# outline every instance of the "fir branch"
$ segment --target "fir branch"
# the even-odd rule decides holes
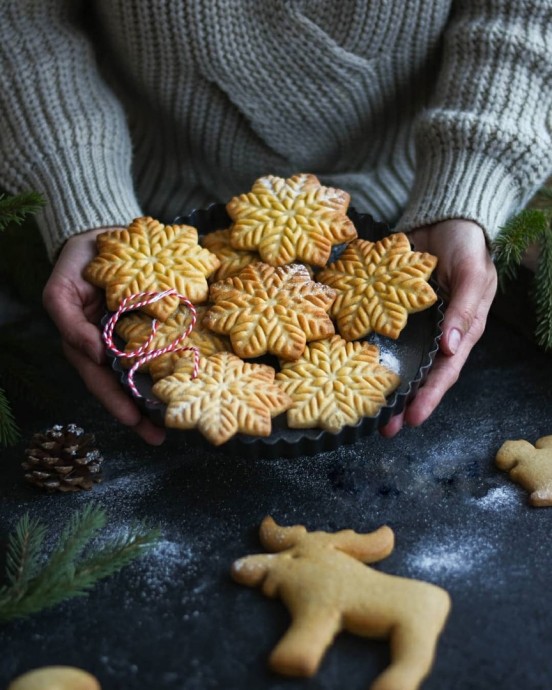
[[[83,596],[100,580],[117,572],[158,541],[160,532],[141,526],[133,526],[124,537],[113,539],[87,557],[79,558],[94,536],[106,524],[106,514],[102,509],[89,505],[84,509],[74,514],[62,534],[56,547],[47,560],[42,570],[38,570],[39,552],[44,536],[44,529],[39,521],[31,521],[26,515],[18,524],[15,535],[9,541],[14,544],[7,568],[7,577],[9,584],[0,588],[0,622],[26,617],[71,598]],[[36,534],[31,547],[28,534],[31,530]]]
[[[45,203],[45,198],[40,194],[33,191],[11,196],[0,194],[0,231],[2,231],[11,224],[21,224],[27,216],[36,213]]]
[[[547,350],[552,349],[552,223],[549,223],[541,239],[541,249],[538,264],[534,279],[534,296],[536,318],[537,324],[536,331],[537,343]]]
[[[15,530],[8,540],[8,547],[6,559],[6,576],[13,593],[12,595],[16,601],[22,596],[27,589],[30,581],[36,576],[39,565],[39,554],[45,537],[45,527],[37,520],[32,520],[26,513],[17,525]]]
[[[114,540],[110,545],[99,550],[88,559],[81,563],[74,573],[74,587],[78,586],[84,590],[89,589],[95,581],[113,574],[139,556],[143,550],[158,541],[160,534],[158,529],[149,530],[144,527],[137,526],[124,537]]]
[[[540,209],[528,208],[512,218],[501,230],[493,244],[493,253],[499,281],[501,288],[504,289],[506,281],[515,278],[518,267],[528,246],[540,240],[548,225],[548,216],[546,212]]]
[[[3,389],[0,387],[0,446],[8,447],[16,444],[20,437],[20,431],[15,421],[9,401]]]
[[[33,589],[32,598],[38,599],[49,596],[51,591],[59,588],[59,583],[72,578],[75,567],[75,561],[95,534],[105,526],[106,520],[105,512],[89,503],[84,509],[73,514],[68,524],[60,535],[58,545],[51,555],[47,565],[42,573],[40,580]]]

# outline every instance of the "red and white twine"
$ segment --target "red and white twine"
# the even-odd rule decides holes
[[[102,337],[107,348],[116,356],[122,358],[136,358],[136,362],[132,366],[128,373],[128,384],[134,396],[140,398],[145,398],[139,391],[134,380],[134,375],[138,368],[159,356],[169,353],[189,350],[193,352],[194,362],[192,373],[192,378],[197,378],[199,371],[199,349],[194,346],[186,346],[180,345],[188,336],[195,326],[197,317],[197,313],[193,304],[183,295],[172,288],[161,292],[142,292],[129,295],[122,300],[118,308],[112,315],[104,326]],[[148,350],[160,325],[155,318],[152,323],[152,330],[146,341],[137,349],[130,351],[122,351],[117,348],[113,339],[114,330],[118,320],[123,313],[151,304],[168,296],[175,296],[189,308],[191,315],[190,323],[185,331],[165,347]],[[148,400],[153,403],[158,401]]]

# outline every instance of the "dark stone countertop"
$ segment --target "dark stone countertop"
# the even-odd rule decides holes
[[[258,524],[267,513],[283,524],[303,523],[310,529],[370,531],[385,523],[396,532],[395,552],[374,567],[386,572],[433,582],[449,590],[453,608],[438,646],[436,662],[423,690],[548,690],[552,685],[552,617],[548,612],[552,580],[550,549],[552,510],[530,508],[527,493],[494,466],[494,455],[505,439],[524,438],[532,442],[552,432],[552,358],[503,321],[491,318],[461,377],[431,419],[419,429],[406,429],[391,441],[374,434],[354,444],[313,457],[254,459],[191,447],[182,433],[173,433],[164,447],[151,448],[113,421],[87,393],[76,376],[60,358],[47,362],[47,370],[55,375],[61,395],[53,407],[43,412],[16,409],[23,436],[17,447],[2,450],[0,466],[0,540],[4,551],[5,537],[25,511],[45,521],[55,534],[73,512],[92,500],[105,508],[109,516],[108,534],[118,534],[137,518],[161,527],[163,538],[155,550],[96,586],[87,597],[71,600],[25,620],[0,626],[0,688],[25,671],[42,665],[67,664],[87,669],[99,678],[104,690],[301,690],[364,690],[388,662],[388,644],[341,634],[326,655],[319,673],[310,681],[278,677],[267,670],[267,656],[288,625],[288,615],[281,603],[231,581],[228,570],[235,558],[262,551],[257,536]],[[90,492],[47,495],[24,484],[20,462],[30,436],[55,424],[73,422],[94,433],[104,456],[104,481]]]

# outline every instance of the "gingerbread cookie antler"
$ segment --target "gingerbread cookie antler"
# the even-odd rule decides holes
[[[280,596],[292,616],[291,626],[272,652],[269,661],[271,668],[286,675],[311,676],[315,674],[327,649],[338,632],[345,630],[359,635],[377,638],[387,636],[391,639],[392,663],[375,681],[370,690],[416,690],[431,668],[437,641],[450,609],[450,600],[447,593],[435,585],[385,574],[363,565],[381,560],[391,553],[394,545],[393,531],[387,525],[365,535],[346,529],[337,533],[309,532],[303,526],[281,527],[268,515],[261,524],[260,536],[263,546],[273,553],[248,556],[236,561],[232,567],[232,576],[237,582],[249,586],[260,586],[264,594],[270,597]]]
[[[552,435],[539,438],[534,445],[524,440],[511,440],[504,443],[499,450],[496,456],[496,465],[501,469],[509,472],[510,478],[531,492],[530,503],[537,507],[552,506]]]

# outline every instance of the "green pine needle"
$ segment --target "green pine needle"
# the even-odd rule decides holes
[[[11,196],[0,194],[0,232],[11,224],[21,224],[27,216],[36,213],[45,203],[45,198],[40,194],[33,191]]]
[[[541,209],[527,208],[511,219],[501,230],[493,244],[493,251],[499,282],[503,290],[507,281],[515,278],[518,267],[528,246],[540,240],[548,225],[548,214]]]
[[[51,555],[38,584],[34,588],[33,597],[38,599],[42,596],[47,595],[59,586],[60,581],[72,579],[75,567],[75,562],[88,542],[105,526],[106,520],[105,512],[89,503],[84,509],[73,514],[66,527],[62,532],[57,546]]]
[[[100,580],[117,572],[143,553],[158,541],[160,532],[138,525],[130,528],[125,536],[112,539],[88,555],[83,554],[99,531],[105,526],[107,519],[104,510],[89,504],[83,510],[75,512],[60,536],[56,546],[48,557],[40,553],[46,531],[41,522],[31,520],[27,514],[21,518],[9,540],[6,570],[6,584],[0,588],[0,623],[25,617],[56,605],[67,599],[83,596]]]
[[[534,280],[534,298],[537,324],[536,331],[537,342],[546,350],[552,350],[552,225],[549,224],[541,239],[541,250]]]
[[[39,556],[45,534],[45,527],[38,520],[31,520],[27,513],[18,523],[14,533],[9,537],[6,561],[6,575],[9,585],[13,588],[15,598],[24,593],[28,586],[31,579],[36,576],[39,565]]]
[[[110,545],[99,550],[88,559],[82,562],[75,572],[74,579],[75,586],[79,586],[84,590],[90,588],[97,579],[112,575],[122,567],[128,564],[146,548],[159,539],[161,533],[157,530],[150,530],[142,533],[134,531],[129,532],[125,537],[114,540]]]
[[[18,441],[20,437],[20,431],[15,421],[9,401],[3,389],[0,387],[0,446],[6,447],[15,445]]]
[[[539,258],[532,286],[532,296],[535,307],[536,326],[535,333],[537,343],[546,350],[552,349],[552,186],[545,186],[537,193],[530,206],[513,218],[501,230],[493,245],[493,252],[498,275],[500,288],[504,290],[507,282],[515,278],[517,270],[529,245],[536,244],[539,249]]]

